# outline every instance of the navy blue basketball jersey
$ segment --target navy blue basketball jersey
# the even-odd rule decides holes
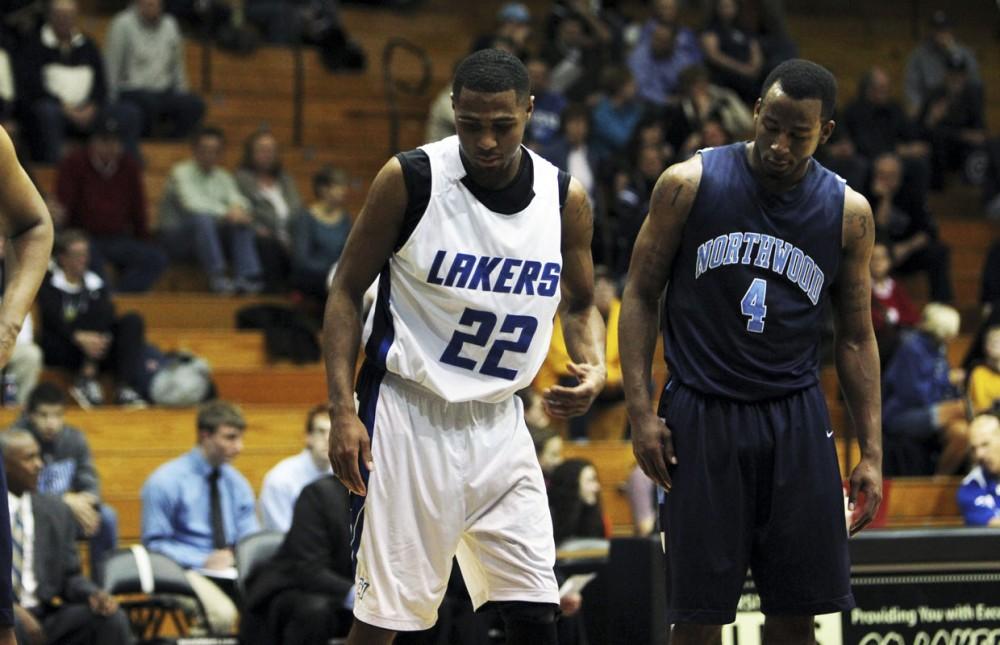
[[[749,401],[778,398],[818,382],[818,354],[827,291],[837,275],[841,250],[845,181],[813,160],[803,180],[792,190],[778,195],[765,190],[752,176],[745,142],[701,151],[702,176],[671,271],[664,307],[664,353],[672,378],[705,394]]]

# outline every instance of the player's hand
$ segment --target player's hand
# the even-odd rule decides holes
[[[566,364],[570,374],[578,379],[578,383],[574,386],[555,385],[543,391],[543,400],[546,412],[552,417],[561,418],[569,418],[584,415],[605,386],[606,371],[603,365],[595,365],[584,363],[571,363]]]
[[[331,412],[331,429],[329,437],[329,457],[334,475],[353,493],[360,496],[365,496],[367,492],[364,480],[360,472],[359,464],[362,460],[370,472],[374,469],[369,437],[367,430],[355,413],[336,415]]]
[[[106,592],[102,590],[95,592],[89,596],[88,601],[91,611],[95,614],[106,617],[115,613],[118,608],[118,604],[116,600]]]
[[[850,489],[848,499],[848,509],[855,517],[849,531],[851,536],[855,535],[872,521],[879,507],[882,497],[882,477],[880,460],[863,457],[853,471],[850,478]],[[860,514],[855,513],[860,492],[864,498],[864,505]]]
[[[641,418],[632,420],[632,437],[633,451],[640,469],[657,484],[669,492],[673,484],[667,467],[678,464],[674,451],[671,432],[662,419],[650,412]]]

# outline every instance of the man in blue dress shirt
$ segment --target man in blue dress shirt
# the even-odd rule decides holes
[[[244,476],[229,464],[243,449],[242,437],[247,424],[239,408],[228,402],[214,401],[201,406],[197,418],[197,445],[189,452],[159,467],[148,479],[142,488],[142,541],[148,550],[166,555],[188,570],[188,579],[206,609],[213,631],[217,633],[233,633],[238,612],[232,601],[216,582],[235,579],[235,563],[233,547],[240,539],[259,530],[252,488]]]
[[[992,411],[975,417],[970,427],[969,432],[971,446],[976,464],[963,481],[958,493],[958,502],[967,525],[1000,528],[1000,419]]]

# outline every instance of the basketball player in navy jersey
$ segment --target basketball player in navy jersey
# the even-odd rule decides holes
[[[9,361],[24,320],[32,305],[36,294],[47,269],[53,242],[53,227],[48,211],[39,193],[18,161],[12,142],[6,132],[0,127],[0,235],[6,239],[4,281],[0,306],[0,369]],[[0,645],[17,645],[14,633],[15,616],[12,570],[12,540],[6,479],[0,458]]]
[[[533,106],[526,69],[516,57],[499,50],[482,50],[460,63],[452,86],[457,135],[395,156],[378,174],[348,240],[328,295],[323,332],[332,422],[329,454],[335,473],[352,492],[356,571],[351,645],[392,642],[396,632],[422,630],[434,625],[455,555],[475,606],[495,602],[505,620],[507,643],[542,645],[554,643],[559,596],[553,572],[555,550],[544,482],[515,392],[529,384],[547,353],[554,315],[559,310],[578,386],[551,388],[543,398],[550,414],[566,417],[584,413],[604,385],[604,324],[593,303],[592,220],[586,192],[579,183],[521,145]],[[357,381],[358,408],[353,395],[363,293],[378,276],[378,297],[364,324],[365,362]]]
[[[814,644],[813,616],[853,608],[840,476],[832,430],[818,378],[818,351],[828,292],[835,311],[837,370],[861,446],[861,461],[851,474],[849,503],[852,510],[863,492],[863,503],[850,528],[852,535],[870,522],[881,499],[881,461],[879,365],[870,314],[869,258],[874,238],[873,216],[866,200],[811,157],[833,132],[836,83],[829,71],[807,60],[792,60],[779,65],[765,81],[754,111],[755,141],[706,150],[664,172],[654,188],[649,215],[636,241],[620,319],[621,352],[635,455],[643,471],[666,490],[660,512],[668,565],[668,621],[674,625],[671,645],[718,643],[722,624],[732,622],[748,566],[761,596],[765,644]],[[655,414],[647,391],[661,295],[666,363],[671,374]]]

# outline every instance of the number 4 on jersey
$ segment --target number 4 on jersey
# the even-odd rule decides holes
[[[764,320],[767,312],[766,302],[767,282],[763,279],[759,278],[755,278],[750,285],[741,302],[741,310],[743,315],[749,317],[747,324],[747,331],[754,333],[763,333],[765,324]]]

